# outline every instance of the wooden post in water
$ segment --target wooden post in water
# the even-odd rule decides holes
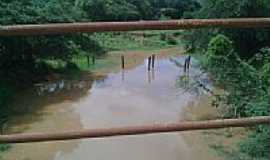
[[[123,69],[125,69],[125,66],[124,55],[121,55],[122,68]]]
[[[156,67],[155,66],[155,54],[153,54],[152,57],[152,68]]]
[[[148,71],[152,70],[151,69],[151,57],[152,56],[148,57]]]

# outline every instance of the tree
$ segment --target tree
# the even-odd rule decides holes
[[[256,53],[264,46],[269,45],[270,35],[269,29],[218,29],[203,29],[197,30],[192,32],[188,41],[194,43],[194,46],[201,49],[205,49],[212,36],[216,35],[220,33],[226,35],[235,42],[236,51],[239,53],[242,58],[250,58]],[[270,17],[270,2],[267,0],[239,0],[235,1],[227,0],[201,0],[202,8],[198,11],[188,15],[194,18],[237,18],[260,17]]]
[[[74,34],[70,35],[39,36],[35,37],[28,36],[26,37],[1,37],[0,42],[0,76],[8,82],[12,83],[29,84],[43,76],[48,71],[46,66],[44,66],[44,60],[58,60],[69,61],[76,54],[80,52],[87,52],[91,53],[94,47],[97,48],[98,43],[92,43],[91,35],[84,36],[81,34]],[[21,1],[17,0],[13,0],[9,1],[0,1],[0,24],[4,25],[13,24],[31,24],[44,23],[67,22],[72,22],[82,20],[84,19],[84,14],[79,5],[76,5],[76,0],[48,0],[44,1],[34,0],[25,0]]]

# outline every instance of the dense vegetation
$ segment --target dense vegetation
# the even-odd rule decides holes
[[[270,62],[270,50],[269,46],[270,34],[270,29],[200,29],[187,34],[187,47],[192,52],[198,52],[205,57],[203,62],[204,66],[214,77],[217,83],[224,87],[226,94],[217,96],[217,99],[221,108],[226,111],[225,117],[239,117],[262,116],[270,116],[270,90],[269,86]],[[201,0],[202,8],[198,11],[190,13],[186,13],[187,16],[195,18],[221,18],[244,17],[269,17],[270,9],[270,2],[267,0],[239,0],[235,1],[227,0]],[[270,126],[259,126],[239,145],[240,151],[234,154],[228,159],[270,159]]]

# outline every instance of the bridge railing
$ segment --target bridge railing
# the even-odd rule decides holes
[[[0,136],[0,143],[20,143],[39,142],[58,141],[63,140],[67,140],[89,138],[100,138],[117,136],[132,135],[150,134],[159,133],[169,132],[188,131],[214,129],[232,127],[246,127],[253,126],[261,124],[270,124],[270,117],[252,117],[254,118],[232,119],[217,120],[190,122],[183,122],[168,124],[157,124],[140,126],[126,127],[113,128],[97,129],[87,129],[74,131],[53,133],[39,133],[25,134],[3,135]]]
[[[39,35],[62,34],[73,33],[81,33],[104,32],[129,31],[146,30],[170,30],[189,29],[211,27],[239,28],[270,28],[270,18],[237,18],[235,19],[188,19],[178,20],[156,21],[147,21],[125,22],[94,22],[72,23],[63,23],[45,24],[23,25],[0,26],[0,36],[16,36]]]

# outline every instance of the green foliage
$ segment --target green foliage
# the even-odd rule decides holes
[[[9,104],[13,97],[14,92],[11,88],[7,87],[4,83],[0,81],[0,130],[2,133],[2,127],[7,121],[9,115],[11,111],[9,106],[10,106]],[[6,151],[11,146],[4,144],[0,144],[0,152],[2,151]]]
[[[206,53],[207,59],[206,66],[211,73],[215,76],[216,81],[222,84],[229,93],[224,98],[225,103],[232,107],[228,111],[229,115],[226,116],[247,116],[245,108],[250,101],[265,94],[264,85],[259,72],[255,68],[239,58],[237,53],[233,50],[233,43],[225,35],[219,35],[211,39]]]
[[[229,117],[264,116],[270,116],[270,112],[269,108],[270,104],[269,88],[270,82],[270,51],[269,47],[270,35],[270,30],[261,28],[257,29],[237,29],[215,28],[209,29],[199,29],[185,34],[185,37],[187,48],[192,51],[197,50],[205,54],[206,58],[204,65],[207,70],[210,71],[217,83],[223,86],[226,92],[225,94],[217,97],[217,101],[221,103],[223,107],[227,107],[224,112],[224,116]],[[194,12],[187,12],[183,15],[187,18],[231,18],[270,17],[270,4],[269,0],[238,0],[234,1],[228,0],[201,0],[201,9]],[[240,148],[240,152],[232,155],[233,159],[270,159],[270,136],[269,127],[263,126],[259,126],[248,138],[241,143]]]
[[[0,116],[1,116],[0,119],[4,119],[2,118],[6,117],[8,110],[8,104],[12,98],[13,93],[11,89],[6,87],[3,83],[0,83],[0,111],[2,114]]]
[[[249,64],[240,58],[234,48],[234,43],[227,37],[223,35],[218,35],[211,39],[205,55],[207,60],[204,64],[208,71],[210,71],[214,78],[219,84],[223,85],[226,91],[225,95],[219,96],[219,103],[226,104],[227,108],[223,116],[230,117],[239,117],[262,116],[269,116],[270,114],[269,74],[269,50],[266,48],[262,49],[260,53],[256,55]],[[248,155],[253,158],[269,158],[269,143],[270,136],[269,131],[269,127],[259,126],[253,134],[240,144],[241,152]],[[256,67],[253,67],[253,63]]]
[[[270,136],[270,127],[263,127],[263,129],[262,130],[252,134],[247,138],[245,142],[240,145],[242,151],[250,155],[253,159],[262,158],[269,159],[270,155],[270,142],[269,144]]]
[[[229,74],[233,72],[233,70],[232,69],[227,67],[228,66],[232,66],[238,65],[237,62],[239,59],[235,53],[233,47],[232,41],[229,40],[226,36],[222,35],[217,35],[216,37],[212,38],[208,46],[208,48],[206,52],[206,58],[207,56],[206,64],[205,64],[209,71],[217,74],[215,74],[217,81],[226,79],[227,78],[226,74]]]
[[[177,45],[178,43],[176,39],[172,37],[169,37],[167,41],[168,44],[171,45]]]
[[[208,56],[226,56],[227,54],[231,54],[233,51],[232,41],[228,40],[230,39],[223,35],[217,35],[216,37],[212,38],[208,46],[208,52],[207,50]]]
[[[130,3],[126,2],[128,1],[120,0],[89,0],[91,1],[87,1],[84,5],[84,9],[87,13],[90,16],[88,17],[94,21],[113,21],[111,20],[123,21],[139,19],[139,13],[136,7]]]
[[[1,152],[8,150],[10,147],[10,145],[4,144],[0,144],[0,151],[3,151]],[[0,155],[0,157],[1,157],[1,156]]]
[[[35,81],[41,80],[43,76],[49,73],[49,68],[44,65],[44,61],[49,60],[57,60],[70,61],[74,55],[81,54],[94,54],[98,55],[106,53],[90,34],[75,34],[64,36],[58,35],[54,36],[24,37],[1,37],[0,42],[0,75],[4,80],[13,84],[18,82],[19,86],[32,84]],[[79,5],[74,5],[76,0],[71,0],[65,1],[61,0],[59,1],[55,0],[37,1],[38,0],[22,1],[13,0],[11,1],[0,1],[0,11],[1,15],[0,20],[0,24],[6,25],[9,24],[47,23],[62,22],[71,22],[84,20],[84,13]]]
[[[160,39],[160,36],[165,34],[170,35],[174,33],[172,32],[160,32],[162,33],[158,32],[148,31],[150,32],[136,32],[116,33],[101,33],[95,34],[95,39],[101,42],[100,45],[106,50],[111,50],[109,51],[118,50],[147,50],[152,49],[163,48],[168,46],[167,41],[167,37],[163,40]]]
[[[143,20],[155,19],[159,19],[162,17],[166,17],[174,19],[177,19],[182,17],[185,11],[194,11],[200,7],[199,3],[195,0],[165,0],[167,1],[161,0],[143,0],[145,1],[139,0],[89,0],[83,3],[83,8],[88,16],[88,18],[94,21],[119,21],[138,20],[145,19]]]
[[[269,29],[233,29],[215,28],[213,29],[201,29],[192,31],[187,38],[189,45],[200,50],[202,49],[206,49],[207,45],[212,37],[218,34],[223,34],[235,41],[235,49],[239,54],[240,58],[249,58],[251,57],[262,48],[269,45],[270,35]],[[270,2],[267,0],[238,0],[234,1],[228,0],[215,0],[217,1],[209,0],[201,0],[202,7],[200,11],[184,14],[191,18],[231,18],[266,17],[270,17]]]

